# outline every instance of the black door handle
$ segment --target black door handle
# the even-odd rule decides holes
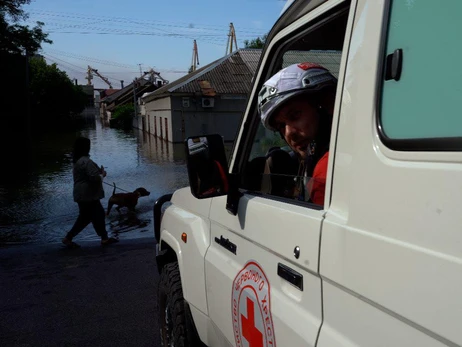
[[[234,254],[236,254],[237,249],[237,245],[226,239],[222,236],[219,237],[221,238],[215,237],[215,242]]]
[[[294,270],[287,266],[281,263],[278,263],[278,275],[292,284],[298,288],[302,291],[303,291],[303,275]]]

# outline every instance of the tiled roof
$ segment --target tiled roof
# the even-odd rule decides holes
[[[105,89],[104,91],[106,95],[106,97],[110,97],[109,96],[114,94],[119,91],[121,90],[119,89]]]
[[[261,53],[261,49],[240,49],[193,72],[160,88],[146,97],[146,102],[166,94],[175,93],[203,93],[203,89],[204,83],[201,82],[206,80],[217,94],[246,94],[250,89],[252,78],[256,71]]]
[[[101,102],[104,102],[108,104],[112,102],[118,98],[129,92],[133,94],[133,82],[128,85],[122,89],[116,90],[115,92],[111,93],[101,100]],[[143,87],[147,85],[147,84],[151,85],[151,82],[148,81],[144,79],[139,79],[138,81],[140,85],[140,87]]]

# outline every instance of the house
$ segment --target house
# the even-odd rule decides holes
[[[189,136],[217,133],[223,136],[225,142],[230,142],[234,140],[239,124],[245,108],[253,77],[256,72],[261,53],[261,49],[240,49],[175,81],[141,97],[144,113],[139,115],[141,119],[134,123],[136,127],[166,141],[176,143],[182,142]],[[290,51],[285,55],[282,68],[294,63],[307,61],[318,63],[331,70],[334,75],[338,77],[338,68],[341,57],[340,52],[324,51],[312,51],[308,52]]]
[[[260,49],[240,49],[189,74],[142,97],[142,102],[145,108],[144,123],[144,130],[160,138],[173,143],[183,142],[186,137],[210,133],[217,133],[222,135],[225,141],[233,141],[241,118],[243,113],[253,76],[256,70],[261,53]]]
[[[117,106],[121,106],[127,104],[134,104],[138,106],[138,100],[143,94],[153,91],[162,86],[165,80],[154,79],[151,77],[150,79],[138,78],[133,82],[125,87],[117,90],[113,89],[105,90],[105,95],[101,95],[100,103],[100,116],[105,120],[110,120],[112,113]],[[138,107],[137,108],[138,113]]]
[[[110,96],[120,91],[120,89],[106,89],[100,91],[100,96],[99,109],[100,117],[105,120],[111,119],[110,118],[110,113],[107,109],[108,102],[109,103],[111,103],[111,99]]]

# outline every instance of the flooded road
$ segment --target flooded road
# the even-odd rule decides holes
[[[120,215],[114,207],[106,220],[109,236],[118,236],[119,240],[153,236],[153,217],[152,210],[155,200],[162,195],[188,185],[183,144],[175,144],[167,143],[137,129],[127,132],[103,126],[100,121],[91,122],[85,129],[76,132],[48,135],[33,143],[33,150],[29,158],[22,159],[25,163],[17,167],[12,164],[5,166],[0,175],[0,244],[25,243],[41,243],[60,242],[61,238],[70,230],[78,214],[78,207],[72,196],[73,181],[72,176],[72,146],[76,137],[83,136],[91,139],[90,157],[98,164],[104,166],[107,173],[104,183],[105,197],[101,201],[106,210],[108,198],[112,195],[114,181],[119,189],[115,192],[132,191],[141,186],[151,192],[150,196],[139,198],[136,215],[127,213],[125,208]],[[77,236],[75,240],[99,240],[91,224]]]

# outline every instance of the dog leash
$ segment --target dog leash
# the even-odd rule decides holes
[[[116,186],[116,190],[120,190],[124,192],[130,193],[132,191],[128,191],[123,189]],[[103,183],[112,187],[114,187],[114,184],[110,184],[104,181],[103,182]]]
[[[118,188],[115,183],[114,181],[112,185],[108,183],[103,180],[103,183],[107,185],[112,186],[114,188],[115,186],[115,189],[119,189],[121,191],[128,193],[132,192],[130,191],[128,191],[121,188]],[[103,167],[105,166],[101,165],[101,169],[104,170],[106,168],[108,167]]]

